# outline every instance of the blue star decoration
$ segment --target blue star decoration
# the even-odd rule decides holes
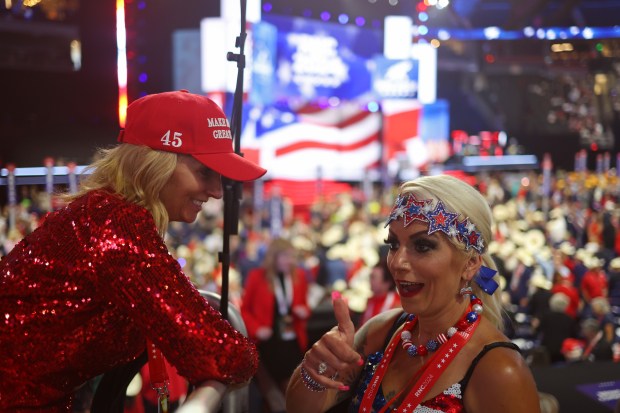
[[[412,194],[401,195],[400,194],[397,198],[384,227],[388,227],[391,222],[403,217],[403,227],[407,226],[416,220],[427,223],[429,227],[427,233],[429,235],[437,231],[442,231],[448,236],[456,238],[460,242],[465,243],[465,249],[474,248],[478,253],[482,253],[484,249],[484,241],[481,234],[473,223],[467,218],[461,221],[458,220],[459,214],[447,211],[442,201],[438,200],[435,208],[432,207],[433,199],[419,200]]]
[[[393,221],[397,220],[404,212],[405,206],[407,199],[408,198],[401,196],[403,195],[399,195],[396,200],[385,225],[385,227],[389,226],[389,224]]]
[[[438,201],[435,209],[427,214],[427,217],[429,221],[429,228],[428,233],[429,235],[437,231],[443,231],[446,235],[450,236],[450,227],[457,218],[459,214],[446,211],[442,201]]]
[[[469,217],[464,220],[456,223],[456,227],[459,239],[466,245],[466,248],[472,247],[479,252],[483,249],[481,236],[479,232],[477,232],[475,225],[469,221]]]
[[[428,200],[417,201],[414,196],[409,196],[405,205],[404,204],[405,209],[403,213],[403,226],[406,227],[416,219],[425,222],[429,222],[424,214],[424,207],[431,202]]]

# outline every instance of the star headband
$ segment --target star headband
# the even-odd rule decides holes
[[[467,218],[461,221],[458,220],[459,214],[447,211],[444,206],[443,202],[439,200],[433,209],[431,199],[423,200],[419,200],[411,193],[398,195],[393,208],[387,220],[386,227],[393,221],[397,220],[402,217],[403,221],[403,226],[406,227],[416,220],[429,224],[428,235],[438,231],[442,231],[447,235],[455,238],[464,244],[467,250],[470,246],[482,255],[484,248],[484,241],[479,231],[477,231],[475,225]]]

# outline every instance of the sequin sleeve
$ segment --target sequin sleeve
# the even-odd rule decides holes
[[[178,369],[179,373],[194,383],[214,379],[228,384],[246,382],[257,370],[258,358],[255,346],[207,303],[183,272],[176,260],[171,256],[157,231],[152,216],[142,207],[120,201],[108,213],[98,215],[102,218],[91,222],[89,233],[90,237],[84,248],[91,249],[97,280],[97,292],[128,315],[140,330],[159,347],[170,362]],[[92,208],[102,208],[99,204]]]

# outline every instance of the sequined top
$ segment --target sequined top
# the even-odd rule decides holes
[[[518,351],[519,349],[515,344],[507,342],[495,342],[485,346],[479,354],[475,357],[462,380],[452,385],[436,396],[419,404],[411,413],[464,413],[466,412],[463,400],[463,395],[470,378],[479,360],[490,350],[497,347],[507,347]],[[358,412],[366,389],[374,373],[377,366],[383,357],[383,352],[377,352],[372,354],[367,358],[366,363],[362,371],[360,380],[354,394],[348,409],[349,413],[354,413]],[[387,402],[380,386],[372,406],[372,411],[367,413],[375,413],[382,409]],[[390,412],[393,410],[389,408],[385,412]]]
[[[70,412],[72,394],[82,383],[111,369],[135,359],[145,351],[145,339],[152,340],[181,374],[194,384],[213,378],[226,384],[248,381],[257,369],[258,358],[255,346],[238,332],[211,307],[183,273],[179,264],[169,253],[149,211],[104,191],[93,191],[74,201],[66,207],[49,215],[40,227],[21,241],[0,263],[0,411],[18,411],[27,407],[46,412]]]

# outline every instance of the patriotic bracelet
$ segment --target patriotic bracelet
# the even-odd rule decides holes
[[[300,371],[300,375],[303,382],[306,388],[314,392],[322,392],[326,390],[326,387],[322,385],[312,378],[307,371],[304,366],[301,366]]]

